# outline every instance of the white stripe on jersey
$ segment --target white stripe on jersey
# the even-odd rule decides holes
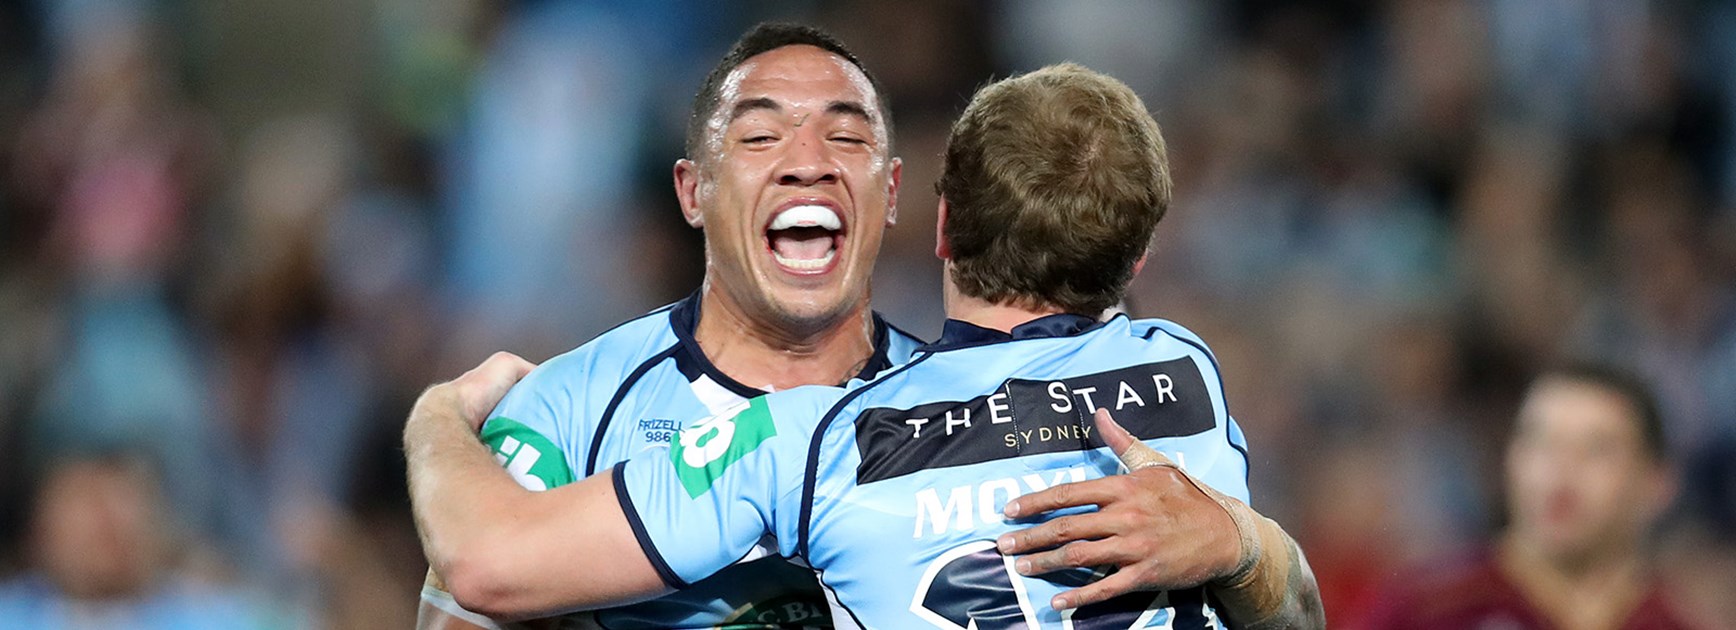
[[[732,410],[746,400],[746,399],[713,380],[709,375],[701,374],[699,378],[690,382],[691,389],[700,402],[705,405],[712,415],[720,415]]]

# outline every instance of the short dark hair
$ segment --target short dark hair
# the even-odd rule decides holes
[[[1070,313],[1097,316],[1120,300],[1172,197],[1166,148],[1158,126],[1137,95],[1121,81],[1074,64],[1061,64],[990,84],[979,90],[950,132],[937,189],[949,208],[943,232],[952,252],[951,276],[960,293],[994,303],[1057,307]]]
[[[1586,384],[1601,388],[1622,398],[1631,406],[1641,437],[1643,450],[1656,461],[1662,461],[1669,455],[1660,407],[1652,387],[1638,374],[1612,363],[1586,359],[1575,359],[1544,369],[1533,382],[1538,383],[1550,378]]]
[[[892,123],[887,98],[878,80],[842,42],[828,32],[812,26],[781,22],[767,22],[756,25],[741,37],[709,73],[695,96],[686,129],[685,151],[689,159],[699,160],[702,155],[706,125],[719,106],[722,87],[729,74],[752,57],[787,46],[804,45],[816,47],[843,58],[863,73],[874,90],[878,114],[887,133],[888,145],[886,150],[891,151]]]

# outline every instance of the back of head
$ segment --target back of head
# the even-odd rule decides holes
[[[1119,301],[1170,202],[1171,188],[1165,145],[1157,125],[1137,95],[1122,82],[1074,64],[1060,64],[982,87],[952,129],[945,152],[943,173],[937,187],[948,208],[944,234],[951,251],[951,278],[962,294],[993,303],[1055,307],[1067,312],[1095,316]]]

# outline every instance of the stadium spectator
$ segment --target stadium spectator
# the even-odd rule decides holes
[[[1644,383],[1614,368],[1595,364],[1576,364],[1547,371],[1534,381],[1518,414],[1507,450],[1506,470],[1510,524],[1490,547],[1459,567],[1418,571],[1379,602],[1361,626],[1367,630],[1441,630],[1465,628],[1662,630],[1688,627],[1673,610],[1654,578],[1647,536],[1675,494],[1675,470],[1667,449],[1657,403]]]

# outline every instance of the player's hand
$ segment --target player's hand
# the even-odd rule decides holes
[[[489,414],[513,386],[537,366],[510,352],[496,352],[481,364],[453,380],[433,386],[422,395],[425,400],[436,400],[456,406],[456,410],[473,431],[479,431]]]
[[[1114,566],[1118,571],[1094,583],[1059,594],[1050,602],[1056,610],[1076,608],[1131,592],[1191,588],[1232,573],[1239,564],[1243,551],[1238,529],[1224,506],[1165,456],[1136,439],[1112,419],[1107,410],[1099,409],[1094,418],[1097,431],[1128,468],[1128,474],[1056,486],[1009,501],[1003,512],[1010,518],[1027,518],[1066,508],[1096,504],[1098,511],[1058,517],[1038,526],[1004,535],[997,541],[1000,552],[1007,555],[1025,554],[1014,563],[1021,574],[1035,576],[1068,568]]]

